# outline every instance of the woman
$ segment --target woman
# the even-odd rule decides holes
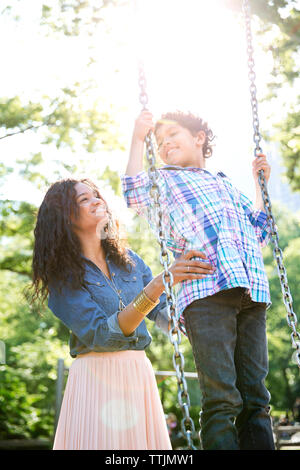
[[[145,348],[152,342],[144,320],[145,316],[167,329],[164,287],[161,274],[153,278],[150,270],[138,255],[124,246],[119,239],[117,226],[104,199],[91,181],[67,179],[54,183],[47,192],[39,210],[34,235],[33,276],[34,298],[45,300],[49,293],[48,305],[55,315],[71,330],[70,341],[70,355],[76,359],[71,365],[54,443],[54,449],[118,449],[127,450],[150,449],[172,449],[152,367],[145,354]],[[190,260],[194,256],[204,256],[198,252],[190,252],[175,261],[170,268],[175,284],[182,280],[205,276],[211,267],[203,262]]]

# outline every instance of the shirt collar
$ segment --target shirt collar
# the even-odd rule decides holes
[[[95,264],[90,260],[90,259],[86,257],[81,253],[80,255],[84,260],[84,261]],[[108,260],[110,256],[110,255],[111,254],[107,253],[105,258],[107,259],[105,260]]]
[[[203,168],[195,167],[184,167],[176,165],[166,165],[160,168],[161,169],[170,169],[187,170],[192,170],[208,171],[204,169]]]
[[[183,167],[175,165],[166,165],[162,167],[159,169],[164,170],[180,170],[185,171],[196,170],[198,171],[207,173],[211,175],[216,175],[225,176],[224,173],[218,170],[216,170],[213,172],[210,171],[206,169],[197,167]]]

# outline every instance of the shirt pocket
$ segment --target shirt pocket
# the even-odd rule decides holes
[[[98,291],[103,290],[106,286],[105,282],[103,280],[99,279],[85,279],[84,282],[88,290],[94,290],[94,289]]]
[[[97,301],[98,303],[102,301],[105,297],[107,287],[103,281],[99,279],[85,279],[85,285],[87,289],[90,293],[93,299]]]
[[[125,288],[128,287],[132,287],[137,284],[138,284],[137,280],[137,276],[129,273],[122,273],[121,275],[120,273],[121,282],[123,283],[123,287]]]
[[[120,281],[119,283],[121,291],[121,296],[123,295],[127,302],[128,303],[130,303],[135,297],[143,288],[144,287],[142,279],[140,276],[136,276],[136,274],[130,273],[121,273],[120,276]]]

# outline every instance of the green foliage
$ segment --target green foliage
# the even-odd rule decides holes
[[[100,178],[103,182],[104,181],[109,184],[109,185],[113,190],[117,196],[121,196],[121,182],[118,173],[110,169],[108,165],[106,167]]]
[[[274,140],[278,141],[280,144],[286,170],[286,175],[292,189],[299,192],[300,186],[300,113],[299,111],[300,95],[294,99],[299,104],[291,106],[290,111],[287,115],[284,121],[276,126],[277,130]]]
[[[15,97],[4,99],[3,97],[0,101],[0,128],[8,130],[18,128],[18,132],[23,132],[32,128],[35,128],[41,125],[42,119],[42,106],[39,104],[29,102],[28,104],[22,106],[21,99],[17,96]]]
[[[265,52],[271,52],[273,57],[273,68],[269,85],[269,93],[264,99],[271,100],[281,96],[281,90],[297,88],[300,77],[299,67],[300,45],[300,13],[299,2],[295,0],[274,0],[270,1],[260,0],[252,0],[251,5],[251,12],[261,20],[258,29]],[[300,185],[300,94],[294,93],[287,112],[281,114],[274,129],[267,130],[268,138],[279,142],[287,178],[293,190],[300,191]],[[227,5],[239,12],[242,4],[239,0],[224,0]],[[273,33],[271,42],[264,40],[264,36],[269,32]]]
[[[0,335],[6,346],[6,364],[0,367],[0,439],[48,437],[52,438],[54,422],[55,402],[56,370],[57,358],[62,357],[68,357],[68,348],[66,342],[66,332],[55,318],[48,310],[44,310],[43,316],[39,316],[29,307],[23,295],[23,290],[28,283],[26,277],[2,270],[0,274],[0,293],[1,314]]]
[[[124,1],[114,0],[91,0],[87,1],[81,0],[75,0],[71,1],[67,0],[57,0],[52,2],[46,1],[42,7],[41,24],[48,27],[49,31],[54,32],[62,33],[67,36],[78,36],[83,33],[91,35],[93,34],[99,25],[103,23],[103,10],[111,6],[120,6],[125,3]]]
[[[272,255],[272,244],[264,249],[264,260],[269,280],[272,304],[271,308],[268,311],[267,323],[270,370],[267,381],[272,397],[271,403],[275,409],[288,410],[292,410],[295,399],[299,394],[300,390],[299,385],[299,370],[296,362],[293,358],[293,350],[291,344],[291,330],[288,325],[286,319],[286,310],[283,302],[281,289],[277,272],[277,267]],[[281,208],[275,206],[273,209],[277,221],[280,238],[280,246],[283,252],[283,258],[287,273],[289,282],[289,286],[292,294],[294,311],[298,313],[300,305],[300,297],[298,288],[300,280],[299,266],[300,260],[300,228],[299,217],[294,216]]]
[[[104,23],[103,12],[110,7],[120,6],[129,2],[124,0],[45,0],[37,5],[39,16],[40,25],[46,29],[49,34],[61,34],[68,36],[90,35],[94,34],[98,27]],[[20,1],[3,0],[1,3],[0,12],[1,15],[6,15],[12,18],[16,21],[21,21],[22,17],[22,5]]]
[[[35,219],[36,208],[30,204],[23,202],[3,200],[0,203],[0,269],[13,271],[22,274],[30,275],[33,243],[33,227]]]
[[[74,151],[80,144],[85,151],[92,153],[102,150],[112,149],[119,145],[116,129],[116,124],[109,113],[103,110],[100,101],[95,99],[91,106],[87,107],[85,103],[88,99],[90,92],[96,85],[91,82],[87,84],[74,83],[73,88],[64,88],[60,90],[58,97],[41,96],[38,103],[22,103],[21,97],[2,98],[0,102],[0,128],[2,132],[1,140],[27,131],[38,132],[42,144],[53,144],[58,148],[69,148]],[[36,154],[31,164],[41,163],[42,159],[41,154]]]

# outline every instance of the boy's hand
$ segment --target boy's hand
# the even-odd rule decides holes
[[[147,110],[143,110],[138,117],[135,122],[131,143],[129,158],[125,174],[129,176],[135,176],[143,170],[144,141],[149,131],[154,129],[153,117],[151,113]]]
[[[134,129],[133,134],[134,138],[143,142],[144,142],[145,138],[150,130],[154,131],[153,115],[147,110],[143,110],[140,114],[136,120]]]
[[[255,183],[259,184],[258,179],[259,171],[262,170],[264,171],[264,175],[267,183],[269,180],[271,171],[271,167],[267,161],[266,156],[263,154],[258,154],[258,157],[255,158],[252,165],[253,165],[253,170],[252,170]]]

